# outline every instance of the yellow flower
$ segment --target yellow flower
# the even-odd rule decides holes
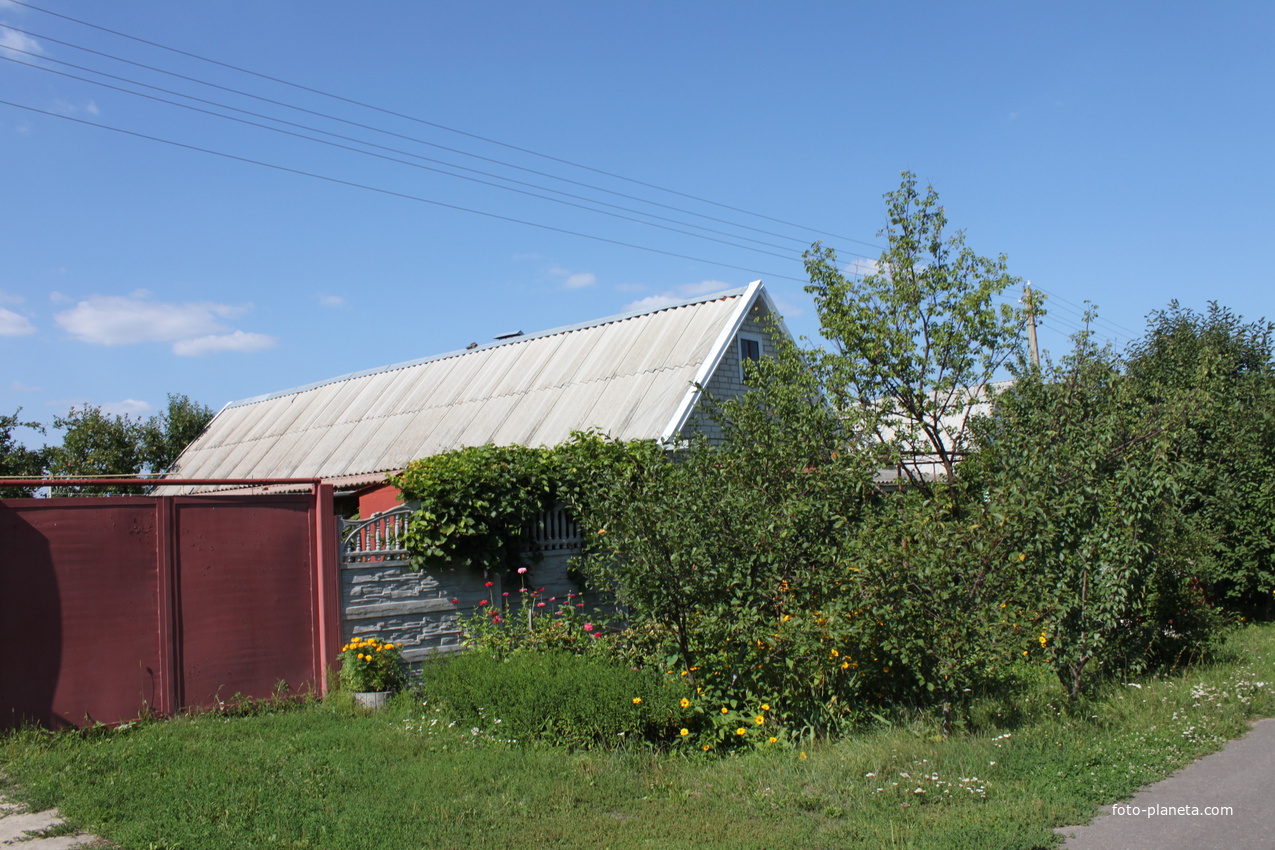
[[[742,736],[746,734],[747,730],[743,727],[739,727],[736,731],[736,736]]]
[[[710,750],[710,746],[709,744],[705,744],[703,745],[702,746],[702,750],[706,752]]]
[[[689,730],[686,728],[682,728],[680,731],[680,736],[685,737],[689,735]]]
[[[758,726],[764,724],[765,720],[764,716],[758,714],[755,718],[755,722]]]
[[[728,713],[728,708],[724,706],[721,709],[721,713],[724,715]]]
[[[806,760],[808,757],[807,753],[803,751],[799,755],[799,759],[802,760]]]
[[[770,708],[769,704],[762,704],[761,706],[761,710],[764,711],[768,711],[771,709]]]
[[[1045,648],[1047,644],[1047,632],[1043,629],[1038,639],[1042,648]]]
[[[777,737],[773,737],[768,738],[768,743],[772,744],[777,743],[778,740]]]
[[[682,698],[680,702],[681,707],[685,708],[689,707],[690,703],[689,698]]]
[[[682,677],[683,676],[687,676],[688,675],[688,671],[685,670],[681,672]]]
[[[642,702],[642,698],[640,697],[636,697],[632,699],[633,704],[637,705],[641,703]]]

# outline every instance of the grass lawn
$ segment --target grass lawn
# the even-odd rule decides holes
[[[1275,626],[1255,626],[1235,632],[1222,659],[1173,676],[1117,685],[1083,705],[1067,706],[1058,687],[1042,682],[1013,714],[982,705],[974,728],[942,740],[924,719],[877,726],[840,741],[716,758],[653,751],[645,746],[591,753],[502,742],[498,723],[476,730],[453,725],[430,704],[401,697],[390,711],[364,715],[338,701],[246,716],[196,716],[84,734],[23,731],[0,739],[0,767],[14,785],[4,791],[37,807],[58,806],[75,825],[130,848],[309,847],[340,848],[499,847],[944,848],[1031,848],[1052,846],[1054,826],[1087,822],[1099,804],[1118,800],[1243,733],[1249,718],[1274,714],[1275,668]]]

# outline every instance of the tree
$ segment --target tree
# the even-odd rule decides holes
[[[1273,343],[1275,324],[1264,321],[1249,323],[1213,302],[1202,315],[1173,303],[1165,310],[1151,313],[1146,335],[1128,350],[1126,371],[1143,406],[1169,410],[1175,421],[1174,459],[1179,463],[1182,486],[1180,510],[1204,544],[1196,571],[1207,584],[1211,600],[1249,615],[1270,616],[1275,610],[1275,369]]]
[[[44,433],[44,428],[38,423],[24,422],[19,419],[21,407],[12,416],[0,416],[0,478],[38,476],[43,475],[45,462],[45,449],[34,450],[23,446],[14,439],[13,434],[14,429],[25,427]],[[19,487],[0,488],[0,498],[13,498],[33,495],[33,488]]]
[[[65,417],[54,417],[54,427],[65,431],[61,446],[48,447],[49,472],[59,477],[102,477],[133,478],[142,470],[144,429],[141,422],[126,415],[104,414],[99,406],[87,405],[80,408],[72,408]],[[100,493],[141,493],[142,487],[89,488],[73,487],[55,487],[52,495],[59,496]]]
[[[183,449],[200,433],[212,417],[212,411],[206,406],[193,402],[185,395],[169,394],[167,410],[144,421],[127,415],[109,415],[93,404],[71,409],[67,416],[54,418],[54,428],[66,430],[61,445],[46,448],[49,473],[61,477],[107,477],[132,478],[147,473],[160,473],[169,468]],[[54,488],[53,495],[68,495],[102,493],[141,493],[145,488],[140,487],[94,488],[69,487]]]
[[[911,487],[929,493],[932,480],[914,462],[917,456],[932,456],[945,478],[952,479],[956,463],[969,447],[968,421],[975,406],[984,399],[986,385],[1021,349],[1023,313],[1007,305],[996,306],[995,299],[1020,280],[1008,274],[1004,254],[993,260],[977,255],[966,246],[962,230],[946,236],[947,217],[932,186],[921,197],[913,174],[904,172],[900,188],[887,194],[888,225],[878,234],[888,240],[874,271],[859,279],[840,270],[835,252],[817,243],[804,256],[811,283],[805,289],[814,296],[823,335],[836,349],[827,356],[830,400],[841,410],[856,408],[865,414],[865,426],[891,451],[890,465],[901,469]]]
[[[187,395],[169,394],[167,411],[150,418],[143,427],[141,434],[141,457],[144,468],[154,474],[168,470],[182,451],[200,434],[214,415],[210,407],[191,401]]]
[[[988,531],[1020,569],[1026,615],[1039,631],[1040,650],[1069,694],[1075,697],[1103,678],[1140,672],[1157,665],[1174,663],[1205,648],[1219,625],[1199,593],[1194,565],[1201,550],[1199,534],[1182,520],[1183,465],[1174,448],[1181,438],[1182,417],[1172,404],[1149,404],[1112,349],[1094,344],[1088,330],[1076,335],[1074,351],[1057,367],[1047,362],[1042,370],[1020,362],[1014,386],[996,396],[992,415],[977,422],[978,449],[961,470],[967,485],[981,492],[990,520]]]

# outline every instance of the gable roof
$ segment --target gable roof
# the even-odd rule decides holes
[[[346,487],[376,482],[413,460],[461,447],[486,444],[554,445],[567,439],[572,431],[596,427],[616,439],[676,439],[699,397],[694,385],[707,383],[752,307],[759,302],[774,314],[774,306],[759,280],[746,287],[662,307],[496,341],[474,348],[351,374],[226,405],[176,461],[168,478],[320,478]]]

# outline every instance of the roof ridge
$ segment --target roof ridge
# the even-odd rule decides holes
[[[631,311],[574,324],[562,326],[506,339],[500,339],[469,349],[455,350],[413,360],[394,363],[342,375],[287,389],[229,402],[222,409],[246,406],[309,391],[333,384],[449,359],[470,355],[500,347],[517,344],[629,320],[662,312],[745,295],[751,285],[707,294],[647,310]]]

